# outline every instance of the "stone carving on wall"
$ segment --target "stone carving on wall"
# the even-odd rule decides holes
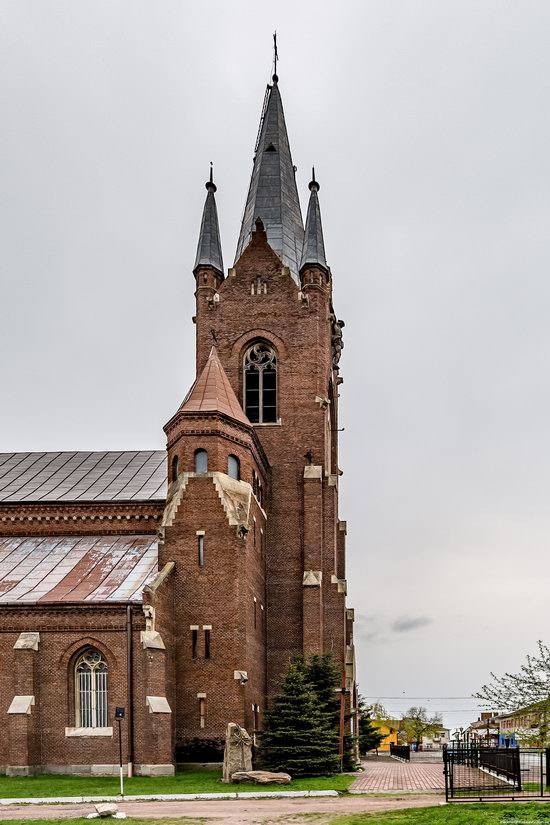
[[[332,346],[332,353],[333,367],[337,369],[341,357],[341,353],[344,346],[342,329],[345,325],[344,321],[337,319],[334,313],[330,313],[329,319],[331,324]]]

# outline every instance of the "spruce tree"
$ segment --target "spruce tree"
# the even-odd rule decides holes
[[[290,661],[288,670],[279,694],[273,698],[271,706],[264,716],[264,731],[262,737],[262,760],[266,767],[275,771],[284,771],[294,776],[330,775],[339,769],[337,737],[335,742],[334,720],[319,701],[309,682],[307,669],[302,658],[297,658]]]
[[[321,655],[313,655],[307,666],[308,678],[320,702],[333,721],[335,736],[335,745],[336,753],[339,753],[340,728],[340,719],[342,695],[341,690],[342,677],[331,653],[326,653]],[[353,771],[357,767],[354,755],[355,737],[348,733],[344,733],[343,762],[342,767],[344,771]],[[349,731],[349,715],[345,716],[345,729]]]

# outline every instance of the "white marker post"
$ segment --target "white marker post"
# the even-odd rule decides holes
[[[120,795],[124,797],[124,787],[123,766],[121,722],[125,715],[125,707],[115,707],[115,719],[118,723],[119,741],[119,765],[120,787]]]

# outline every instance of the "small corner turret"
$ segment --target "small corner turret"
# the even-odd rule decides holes
[[[213,166],[211,162],[209,179],[206,183],[207,194],[203,212],[195,262],[193,270],[197,284],[197,292],[205,290],[208,294],[204,297],[213,299],[215,293],[224,279],[223,259],[215,194],[217,188],[213,181]]]
[[[312,168],[312,179],[309,184],[310,196],[308,207],[302,252],[300,263],[300,274],[302,289],[312,285],[323,286],[330,282],[330,272],[326,259],[320,209],[318,194],[320,186],[315,177],[315,169]]]

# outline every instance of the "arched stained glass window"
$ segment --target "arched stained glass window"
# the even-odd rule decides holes
[[[208,471],[208,456],[207,451],[203,449],[200,449],[195,451],[195,473],[200,474],[206,474]]]
[[[77,727],[91,728],[108,727],[108,671],[107,664],[99,651],[91,647],[87,647],[78,658],[75,667],[76,715]]]
[[[259,341],[247,350],[244,361],[244,389],[245,411],[251,423],[277,423],[277,361],[275,352],[270,346]]]

